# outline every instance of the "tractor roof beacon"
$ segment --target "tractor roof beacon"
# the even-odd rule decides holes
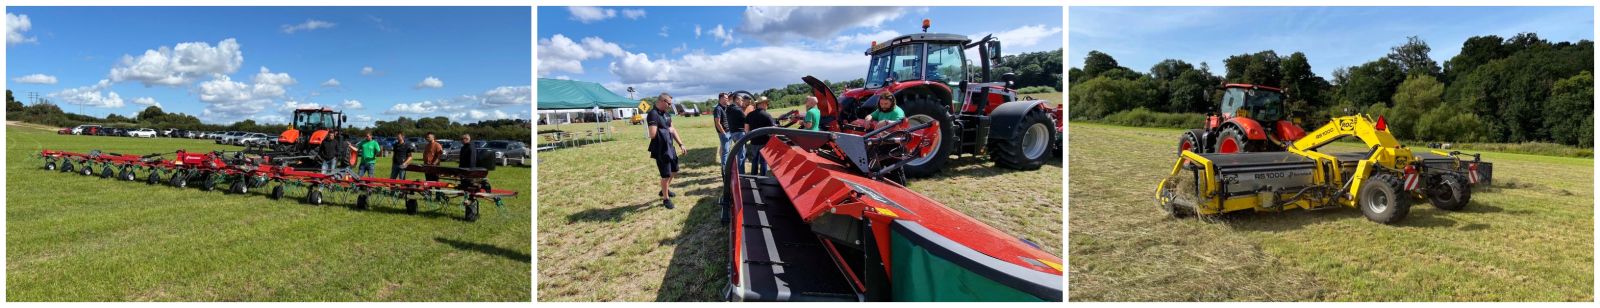
[[[836,96],[827,84],[811,76],[803,78],[813,89],[813,94],[818,97],[824,130],[860,134],[870,130],[870,123],[856,122],[867,117],[877,107],[878,93],[887,92],[894,94],[898,105],[913,124],[937,122],[936,138],[931,138],[928,153],[909,162],[904,171],[907,176],[922,177],[938,173],[952,154],[989,155],[999,166],[1024,170],[1034,170],[1041,166],[1051,152],[1059,153],[1062,127],[1061,110],[1041,100],[1019,100],[1011,82],[1014,75],[1007,73],[996,79],[990,68],[1002,60],[1000,39],[989,35],[975,41],[964,35],[926,32],[932,22],[923,19],[923,32],[900,36],[881,43],[875,41],[865,52],[870,61],[863,88],[848,89]],[[973,68],[966,55],[967,49],[977,49],[978,66]]]

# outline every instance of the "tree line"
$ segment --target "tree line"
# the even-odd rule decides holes
[[[1470,37],[1462,45],[1460,53],[1441,64],[1428,56],[1431,46],[1414,35],[1385,55],[1359,65],[1337,68],[1328,79],[1314,73],[1304,52],[1295,52],[1283,57],[1273,50],[1233,55],[1224,60],[1219,77],[1205,61],[1195,65],[1174,58],[1161,61],[1144,74],[1119,65],[1112,56],[1095,50],[1088,53],[1082,66],[1069,70],[1069,110],[1073,119],[1102,119],[1113,114],[1141,108],[1160,113],[1203,113],[1213,111],[1222,93],[1216,91],[1222,83],[1244,83],[1283,88],[1287,97],[1286,106],[1309,129],[1332,116],[1362,112],[1386,118],[1392,132],[1399,138],[1413,140],[1480,142],[1550,142],[1587,147],[1593,142],[1593,41],[1551,42],[1531,33],[1523,33],[1507,38],[1491,35]]]
[[[156,106],[150,106],[131,117],[111,113],[104,118],[66,112],[53,103],[45,101],[28,106],[14,99],[12,91],[7,90],[7,102],[6,113],[9,120],[61,127],[71,127],[84,124],[95,124],[113,127],[162,129],[171,128],[199,131],[240,131],[264,133],[275,136],[287,128],[287,124],[267,124],[248,119],[227,124],[209,124],[201,122],[197,117],[183,113],[169,113]],[[531,144],[531,127],[527,120],[519,119],[488,120],[471,123],[456,122],[446,117],[440,116],[414,119],[403,117],[390,121],[376,121],[373,127],[347,127],[343,130],[348,134],[363,135],[370,131],[376,136],[393,136],[397,133],[404,133],[411,137],[421,137],[424,133],[433,132],[439,139],[455,139],[464,134],[470,134],[477,140],[516,140]]]

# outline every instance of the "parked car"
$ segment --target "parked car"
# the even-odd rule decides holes
[[[250,133],[236,138],[233,144],[242,146],[251,145],[268,145],[272,141],[269,135],[262,133]]]
[[[443,153],[441,160],[448,161],[457,157],[461,148],[462,144],[458,141],[446,139],[436,139],[441,145]]]
[[[74,128],[62,128],[58,130],[57,129],[57,134],[71,134],[73,129]]]
[[[486,142],[483,148],[489,149],[495,151],[494,162],[500,165],[521,164],[526,162],[531,155],[526,146],[523,142],[506,140],[495,140]]]
[[[84,124],[86,125],[79,125],[71,129],[71,134],[76,135],[93,135],[95,130],[98,130],[102,126],[98,125]]]
[[[127,132],[128,136],[132,137],[147,138],[153,138],[158,136],[158,134],[155,130],[147,128],[140,128]]]
[[[248,133],[236,131],[230,131],[222,134],[216,139],[216,144],[235,144],[236,140],[246,135]]]

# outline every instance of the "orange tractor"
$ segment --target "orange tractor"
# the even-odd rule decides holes
[[[271,157],[274,161],[291,162],[298,165],[304,165],[317,159],[316,150],[319,145],[326,141],[330,141],[330,135],[334,132],[341,132],[347,118],[343,113],[329,108],[301,108],[293,111],[292,118],[288,128],[279,135],[274,144],[247,148],[245,152],[249,154],[255,154]]]
[[[1179,138],[1179,151],[1189,151],[1201,153],[1284,152],[1283,144],[1304,138],[1307,132],[1290,120],[1283,91],[1277,88],[1250,84],[1226,84],[1222,87],[1224,92],[1219,110],[1207,116],[1204,128],[1187,130]]]

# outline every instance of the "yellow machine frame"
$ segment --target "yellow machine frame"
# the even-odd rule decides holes
[[[1364,182],[1377,172],[1397,172],[1417,159],[1408,148],[1400,144],[1387,130],[1378,128],[1378,122],[1365,115],[1351,115],[1337,118],[1286,147],[1288,152],[1313,159],[1316,165],[1313,172],[1313,184],[1324,186],[1339,185],[1341,193],[1313,197],[1299,196],[1294,200],[1271,208],[1261,206],[1285,196],[1268,193],[1248,196],[1220,199],[1206,197],[1220,194],[1216,179],[1217,171],[1212,161],[1194,152],[1184,151],[1180,153],[1181,159],[1173,167],[1168,179],[1177,178],[1186,164],[1194,164],[1194,168],[1202,169],[1198,176],[1202,185],[1196,193],[1204,200],[1196,200],[1194,209],[1197,214],[1208,215],[1242,210],[1273,211],[1296,208],[1311,209],[1336,204],[1353,208],[1357,206],[1356,199]],[[1356,164],[1352,179],[1344,179],[1344,167],[1335,156],[1314,150],[1344,137],[1355,137],[1364,142],[1371,151],[1369,156]],[[1164,179],[1157,189],[1159,202],[1171,202],[1170,197],[1161,195],[1172,181]]]

